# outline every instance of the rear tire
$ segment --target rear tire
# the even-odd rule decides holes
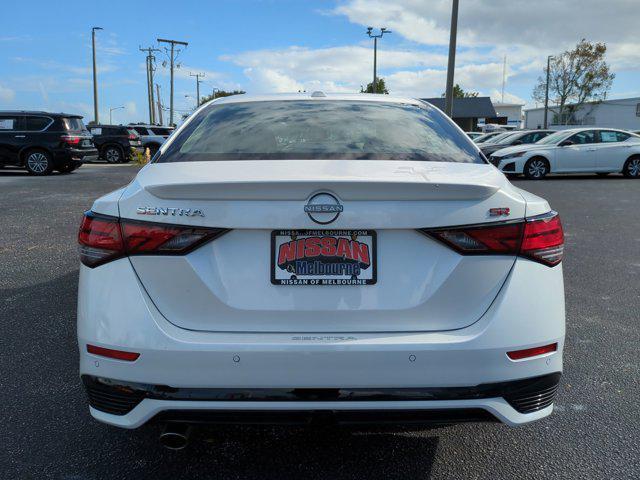
[[[625,177],[630,178],[640,178],[640,156],[635,156],[630,158],[626,161],[622,172]]]
[[[124,158],[124,154],[120,148],[115,146],[109,146],[104,149],[103,154],[104,159],[109,163],[114,164],[122,162]]]
[[[536,180],[540,180],[544,178],[549,172],[550,168],[548,163],[546,159],[539,157],[534,157],[526,162],[524,169],[524,174],[527,179]]]
[[[53,164],[51,155],[46,151],[37,149],[39,150],[31,150],[26,153],[24,166],[30,174],[40,176],[49,175],[53,170]]]

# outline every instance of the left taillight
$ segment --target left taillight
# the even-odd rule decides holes
[[[82,139],[78,136],[70,135],[64,135],[60,137],[60,140],[65,144],[72,146],[79,145]]]
[[[80,246],[80,259],[83,264],[90,267],[94,267],[125,255],[124,244],[118,219],[114,217],[109,217],[97,216],[88,211],[84,216],[79,230],[78,239]]]
[[[80,257],[83,264],[90,267],[95,267],[121,257],[135,255],[183,255],[226,232],[226,229],[197,227],[178,225],[167,225],[155,223],[129,220],[99,215],[87,211],[82,221],[79,232],[78,239],[80,246]]]

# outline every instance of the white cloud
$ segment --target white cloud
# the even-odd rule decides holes
[[[0,83],[0,100],[8,102],[12,101],[15,97],[15,91],[8,87],[4,86]]]

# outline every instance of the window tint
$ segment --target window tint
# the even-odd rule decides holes
[[[71,131],[77,132],[78,131],[82,131],[86,129],[83,122],[81,118],[65,118],[63,119],[66,130]]]
[[[154,127],[150,129],[155,135],[170,135],[173,130],[169,128]]]
[[[591,130],[589,131],[585,131],[579,132],[575,134],[568,139],[574,142],[574,144],[588,144],[595,143],[595,131]]]
[[[19,117],[15,116],[0,116],[0,132],[5,131],[11,131],[18,130]]]
[[[52,123],[52,119],[47,117],[33,116],[26,116],[26,131],[39,131],[43,130],[47,127]]]
[[[148,132],[146,127],[131,127],[140,135],[148,135]]]
[[[622,142],[628,139],[630,135],[623,132],[611,131],[600,131],[600,136],[601,142],[606,143]]]
[[[334,159],[403,160],[485,163],[467,136],[457,130],[443,114],[428,106],[396,103],[357,101],[297,101],[272,101],[213,104],[204,109],[186,127],[163,154],[158,158],[157,162],[269,159]]]
[[[550,135],[550,132],[537,132],[535,133],[534,134],[534,138],[531,143],[533,143],[537,142],[546,137]]]

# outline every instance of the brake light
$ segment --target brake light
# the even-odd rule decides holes
[[[116,350],[87,344],[87,352],[92,354],[114,359],[122,360],[127,361],[134,361],[138,359],[141,353]]]
[[[512,360],[522,360],[522,359],[534,357],[557,351],[558,344],[556,343],[547,345],[520,350],[507,352],[507,356]]]
[[[77,136],[68,135],[64,135],[60,137],[61,141],[69,145],[78,145],[81,141],[81,137]]]
[[[562,260],[564,245],[563,231],[559,216],[555,211],[550,213],[515,222],[440,229],[426,229],[420,231],[444,243],[462,255],[520,255],[549,266],[557,265]]]
[[[562,225],[559,216],[553,211],[552,215],[548,215],[527,220],[525,224],[525,230],[520,251],[520,254],[550,266],[554,266],[561,262],[563,257],[564,245],[564,238]]]
[[[137,140],[138,138],[139,137],[135,134],[129,134],[128,137],[129,140]]]
[[[180,225],[169,225],[147,222],[136,221],[98,215],[88,212],[84,216],[80,229],[78,239],[80,246],[80,257],[83,264],[90,267],[95,267],[115,259],[133,255],[183,255],[203,244],[225,233],[227,229],[195,227]]]

